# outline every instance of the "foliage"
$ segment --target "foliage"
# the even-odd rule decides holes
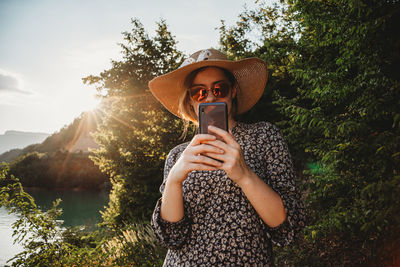
[[[150,225],[141,223],[139,224],[134,224],[127,227],[114,237],[106,242],[103,247],[104,251],[108,254],[113,256],[113,261],[120,266],[132,265],[137,266],[162,266],[166,253],[166,249],[161,246],[157,240]]]
[[[399,263],[400,219],[400,98],[398,66],[400,62],[399,36],[396,31],[400,18],[400,1],[357,0],[301,1],[287,0],[279,5],[269,6],[260,1],[256,10],[244,10],[235,26],[228,27],[223,23],[219,29],[221,46],[232,60],[256,55],[269,63],[269,82],[262,98],[252,110],[238,118],[244,121],[269,120],[282,128],[295,159],[308,209],[308,225],[298,243],[286,248],[274,248],[277,266],[395,266]],[[157,245],[146,221],[150,218],[162,179],[163,162],[168,152],[178,141],[181,123],[161,107],[148,92],[147,82],[156,76],[175,69],[182,61],[182,53],[176,50],[176,40],[167,29],[165,21],[159,22],[155,37],[149,37],[139,20],[132,20],[132,31],[124,33],[125,44],[121,44],[123,61],[112,61],[112,67],[99,75],[84,78],[84,82],[96,86],[99,96],[103,97],[102,108],[104,119],[95,138],[100,145],[91,158],[102,171],[111,177],[112,187],[108,209],[103,213],[104,224],[112,230],[85,234],[75,230],[58,231],[56,218],[59,213],[56,205],[47,213],[39,211],[14,176],[8,176],[5,166],[0,170],[1,204],[22,215],[20,222],[15,225],[19,240],[31,230],[37,241],[28,238],[25,251],[16,258],[27,265],[56,265],[60,262],[66,265],[149,265],[161,263],[165,251]],[[21,157],[20,169],[28,172],[30,164],[40,166],[47,155],[39,152]]]
[[[3,186],[0,191],[0,207],[4,207],[10,212],[20,216],[13,224],[15,242],[22,243],[24,250],[9,260],[12,266],[113,266],[117,265],[124,266],[154,266],[157,262],[160,266],[166,251],[158,245],[155,237],[148,224],[139,224],[132,227],[128,227],[115,236],[112,233],[99,229],[89,233],[78,228],[61,228],[61,222],[56,219],[63,213],[58,207],[60,200],[55,201],[52,208],[45,212],[38,209],[33,198],[24,191],[18,179],[8,173],[9,165],[3,164],[0,167],[0,182]]]
[[[103,214],[104,222],[112,231],[104,229],[90,233],[83,233],[76,229],[61,229],[50,224],[55,223],[60,211],[55,206],[47,223],[39,225],[32,223],[33,228],[51,229],[53,238],[47,243],[35,243],[35,250],[30,242],[26,243],[24,254],[17,255],[19,262],[15,265],[90,265],[113,266],[117,264],[136,266],[161,264],[166,251],[159,246],[147,223],[141,220],[148,219],[156,200],[159,196],[158,187],[161,183],[163,164],[166,155],[180,137],[179,130],[182,126],[181,122],[168,113],[152,98],[147,89],[147,82],[153,77],[171,70],[182,61],[182,54],[175,49],[175,43],[164,21],[158,24],[157,36],[153,38],[148,37],[139,21],[133,20],[133,31],[124,33],[127,45],[121,44],[125,59],[120,62],[113,61],[113,66],[110,70],[102,72],[99,77],[89,76],[83,80],[88,83],[97,85],[99,94],[103,96],[103,111],[104,120],[96,137],[101,146],[92,159],[104,172],[112,178],[113,188],[108,209]],[[51,170],[47,161],[63,163],[55,165],[66,167],[72,171],[68,174],[77,175],[78,171],[73,162],[84,163],[83,155],[78,153],[70,153],[56,150],[52,152],[38,150],[36,146],[30,148],[32,152],[20,157],[12,166],[14,173],[22,175],[28,184],[31,178],[36,186],[39,180],[45,180]],[[53,139],[47,141],[47,148],[64,146],[73,138],[80,123],[77,120]],[[8,205],[27,206],[23,199],[15,200],[18,195],[15,194],[3,201]],[[32,201],[32,206],[27,215],[40,218],[48,215],[38,210]],[[4,184],[9,188],[18,184],[21,194],[29,196],[23,191],[20,182],[7,180]],[[123,244],[114,249],[106,248],[103,244],[116,244],[117,240]],[[65,175],[58,175],[58,181],[65,185]],[[33,229],[21,228],[16,231],[27,233]],[[137,222],[134,227],[124,227],[131,222]],[[42,231],[35,236],[40,240]],[[43,253],[44,248],[47,252]]]
[[[52,189],[56,188],[69,189],[104,190],[109,187],[109,180],[107,176],[100,172],[98,168],[88,157],[88,153],[73,153],[57,151],[52,153],[46,153],[32,152],[23,155],[14,160],[10,167],[10,173],[19,178],[24,187],[38,187]]]
[[[5,159],[11,162],[10,172],[19,178],[24,187],[38,187],[50,189],[54,188],[71,189],[100,190],[107,190],[110,186],[109,178],[98,169],[89,158],[90,152],[86,152],[86,146],[90,145],[90,133],[95,131],[102,118],[93,112],[84,112],[79,116],[73,122],[47,138],[41,143],[28,146],[21,150],[10,151],[1,155]],[[85,151],[79,150],[80,147]],[[79,143],[81,147],[77,146]]]
[[[168,152],[176,143],[180,135],[181,122],[164,109],[160,105],[148,91],[147,84],[153,77],[173,70],[182,60],[182,54],[176,50],[176,42],[168,30],[165,21],[159,22],[155,37],[149,37],[139,20],[133,19],[131,32],[123,32],[126,44],[121,44],[123,56],[123,61],[112,61],[112,68],[104,71],[98,76],[91,76],[84,78],[85,82],[96,86],[99,94],[103,99],[104,120],[96,136],[96,140],[100,145],[92,159],[101,169],[111,177],[112,187],[109,205],[103,214],[104,224],[115,229],[122,225],[149,219],[156,200],[159,196],[158,188],[161,183],[164,160]]]
[[[305,168],[309,225],[305,231],[305,239],[299,241],[298,246],[282,251],[278,251],[277,260],[278,265],[342,266],[351,264],[356,266],[395,265],[399,242],[400,200],[400,177],[399,138],[400,98],[398,66],[399,62],[399,36],[395,30],[400,18],[399,1],[288,1],[282,6],[269,7],[261,3],[256,10],[244,12],[235,26],[228,29],[223,25],[221,29],[221,44],[234,58],[253,53],[270,62],[273,83],[297,91],[276,89],[273,100],[284,116],[278,124],[283,127],[296,157],[303,159],[301,166],[308,164],[311,168]],[[260,38],[252,43],[241,41],[252,33],[258,33]]]
[[[23,191],[21,183],[12,175],[8,175],[8,165],[2,165],[0,171],[0,179],[2,183],[7,185],[2,187],[0,193],[0,205],[6,207],[9,211],[20,215],[19,219],[13,223],[14,234],[16,242],[21,242],[26,250],[14,256],[12,264],[14,266],[24,265],[29,266],[47,266],[54,262],[58,262],[62,256],[70,249],[68,245],[59,241],[60,237],[57,228],[61,224],[55,220],[62,213],[57,207],[60,201],[56,201],[51,209],[44,213],[38,209],[32,197]]]

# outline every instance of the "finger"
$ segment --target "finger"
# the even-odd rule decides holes
[[[224,162],[225,162],[226,158],[226,155],[219,154],[215,153],[204,153],[203,155],[210,158]]]
[[[196,134],[192,140],[191,140],[190,144],[193,145],[197,145],[205,141],[207,141],[216,140],[216,136],[209,134]]]
[[[219,149],[223,150],[225,154],[226,153],[231,149],[230,145],[229,145],[226,143],[220,140],[214,140],[210,141],[207,141],[203,143],[209,145],[219,148],[217,149]]]
[[[235,144],[229,145],[219,140],[214,140],[216,141],[207,141],[207,144],[220,148],[220,149],[224,150],[224,153],[221,153],[222,157],[228,157],[228,156],[235,159],[239,159],[239,158],[243,157],[240,146],[239,144],[235,142]],[[225,163],[227,160],[227,158],[223,159],[222,159]],[[221,157],[217,158],[220,159]]]
[[[214,167],[218,167],[222,166],[222,163],[216,160],[206,156],[202,155],[195,155],[194,157],[193,155],[191,162],[193,163],[200,164],[204,164],[209,165]]]
[[[222,137],[224,141],[228,144],[232,144],[237,142],[234,139],[231,134],[230,134],[226,131],[214,126],[210,125],[208,126],[208,130]]]
[[[216,168],[216,167],[204,164],[193,164],[195,163],[191,164],[190,169],[192,170],[209,171],[217,170],[219,168]]]
[[[192,147],[191,149],[191,153],[195,154],[195,155],[207,153],[214,153],[223,154],[224,152],[225,151],[215,146],[208,144],[203,143]],[[208,142],[207,140],[206,142]]]

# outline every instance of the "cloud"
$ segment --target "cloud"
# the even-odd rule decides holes
[[[0,70],[0,93],[5,92],[19,93],[24,94],[32,94],[31,92],[27,91],[22,88],[22,80],[15,75],[9,73],[2,70]]]

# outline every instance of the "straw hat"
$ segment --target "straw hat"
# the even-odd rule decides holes
[[[198,51],[185,60],[178,69],[155,78],[149,82],[149,88],[152,93],[168,110],[177,116],[181,117],[178,109],[179,105],[179,97],[183,90],[187,90],[184,86],[185,78],[193,71],[200,68],[210,66],[223,68],[231,72],[235,77],[238,84],[237,98],[238,102],[237,114],[241,114],[247,111],[254,106],[262,95],[267,82],[268,74],[267,66],[265,62],[258,58],[250,58],[238,61],[232,61],[227,59],[226,55],[219,51],[214,49],[207,49]]]

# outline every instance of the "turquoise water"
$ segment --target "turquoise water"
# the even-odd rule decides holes
[[[101,216],[99,212],[100,210],[104,210],[104,206],[108,203],[108,192],[75,191],[61,191],[39,190],[26,190],[29,194],[33,196],[37,205],[43,210],[49,209],[57,198],[63,199],[59,207],[63,209],[63,213],[59,219],[64,221],[62,226],[72,226],[85,225],[92,226],[101,221]]]
[[[96,223],[101,222],[101,216],[99,211],[104,209],[108,202],[108,192],[87,192],[81,191],[77,192],[69,191],[32,190],[25,190],[34,197],[36,203],[42,210],[46,210],[51,207],[53,202],[58,198],[63,199],[59,207],[63,209],[63,214],[59,219],[63,221],[63,226],[72,226],[85,225],[90,227],[94,227]],[[22,247],[18,244],[13,244],[12,232],[13,234],[12,224],[17,218],[17,214],[9,214],[4,208],[0,208],[0,266],[4,266],[6,261],[22,250]]]

